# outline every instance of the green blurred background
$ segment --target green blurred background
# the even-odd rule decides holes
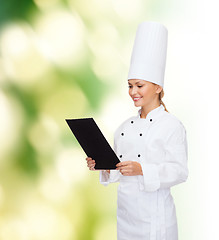
[[[182,55],[189,38],[194,38],[197,31],[196,18],[193,11],[196,7],[196,1],[154,0],[79,0],[0,0],[0,240],[109,240],[116,239],[116,184],[106,187],[100,186],[98,172],[89,172],[86,166],[85,156],[65,122],[65,118],[94,117],[112,146],[113,144],[113,133],[120,123],[136,111],[128,97],[126,80],[133,43],[137,26],[142,21],[159,21],[167,25],[170,31],[169,47],[166,77],[169,81],[166,85],[166,94],[170,97],[164,100],[169,110],[177,115],[186,126],[191,144],[197,139],[188,131],[195,126],[195,121],[187,118],[187,114],[193,114],[192,104],[187,85],[189,78],[183,83],[174,81],[179,72],[182,79],[184,70],[189,71],[189,64]],[[179,188],[175,193],[180,225],[179,231],[183,239],[192,240],[195,235],[202,239],[190,229],[190,217],[182,206],[192,203],[187,201],[188,185]],[[179,84],[188,93],[186,101],[175,90]],[[197,158],[193,150],[192,157]]]

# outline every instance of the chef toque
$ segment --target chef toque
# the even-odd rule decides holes
[[[164,78],[166,61],[167,41],[168,33],[166,27],[159,23],[155,22],[143,22],[139,24],[137,31],[134,44],[131,59],[130,67],[128,75],[128,79],[140,79],[152,82],[159,85],[163,87],[164,85]]]

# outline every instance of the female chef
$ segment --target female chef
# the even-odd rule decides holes
[[[168,112],[164,104],[161,99],[163,96],[164,76],[166,60],[167,38],[167,29],[161,24],[154,22],[143,22],[138,27],[134,44],[128,78],[129,94],[133,101],[135,106],[140,108],[137,115],[130,118],[123,122],[115,132],[114,145],[114,149],[121,162],[117,164],[116,170],[100,170],[100,182],[105,185],[110,183],[119,181],[117,205],[117,240],[178,240],[176,213],[173,199],[170,192],[170,188],[175,185],[186,181],[188,175],[187,162],[187,146],[186,131],[182,123],[175,116]],[[90,170],[95,170],[95,160],[87,157],[87,163]]]

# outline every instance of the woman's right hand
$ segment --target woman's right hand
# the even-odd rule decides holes
[[[90,169],[88,170],[93,170],[93,171],[96,169],[94,168],[96,164],[95,160],[91,159],[93,158],[87,157],[86,159],[88,168]],[[109,173],[110,173],[110,170],[105,170]]]
[[[96,161],[89,157],[86,158],[88,168],[90,169],[88,170],[93,170],[93,171],[96,169],[94,168],[96,164],[95,162]]]

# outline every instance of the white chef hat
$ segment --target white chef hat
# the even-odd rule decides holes
[[[165,26],[159,23],[155,22],[143,22],[139,24],[137,31],[134,44],[131,59],[130,67],[128,75],[128,79],[140,79],[152,82],[157,84],[163,87],[164,85],[164,78],[166,61],[167,43],[168,32]]]

